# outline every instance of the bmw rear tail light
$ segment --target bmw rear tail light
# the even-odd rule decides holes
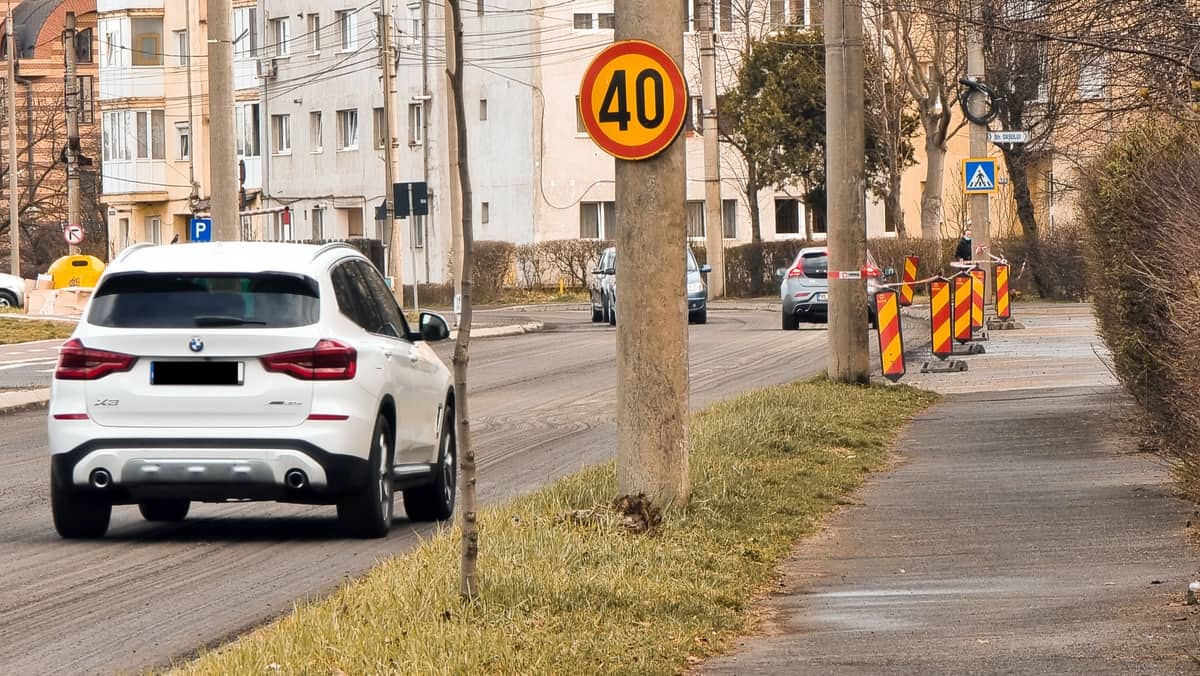
[[[357,353],[355,349],[335,340],[323,339],[312,348],[269,355],[260,358],[260,362],[266,371],[285,374],[300,380],[349,380],[355,377],[357,366]]]
[[[135,356],[85,347],[79,339],[72,339],[60,348],[59,362],[55,372],[55,378],[61,380],[95,380],[115,372],[125,372],[131,370],[137,360]]]

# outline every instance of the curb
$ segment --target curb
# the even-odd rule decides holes
[[[473,329],[470,334],[472,339],[477,338],[504,337],[543,332],[545,323],[538,321],[525,322],[527,323],[495,327],[489,327],[477,329]],[[456,340],[458,335],[458,330],[451,330],[449,340]]]
[[[0,415],[15,413],[42,407],[48,403],[50,395],[50,388],[37,389],[0,394]]]

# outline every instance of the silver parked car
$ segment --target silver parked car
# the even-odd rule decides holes
[[[9,307],[17,308],[21,307],[24,301],[25,287],[25,281],[20,277],[4,273],[0,273],[0,308]]]
[[[616,248],[610,247],[603,251],[597,269],[593,271],[593,277],[590,286],[592,322],[606,321],[611,325],[615,325],[617,301],[616,294]],[[688,323],[707,324],[707,307],[708,289],[702,275],[712,271],[709,265],[698,265],[691,248],[686,248],[687,290]]]
[[[828,247],[809,247],[800,250],[790,267],[777,270],[777,274],[781,279],[782,325],[783,330],[797,330],[800,322],[828,322]],[[880,280],[869,277],[867,281],[867,294],[868,316],[873,328],[877,324],[874,306],[874,297],[879,288]],[[884,277],[888,277],[894,273],[890,269],[884,272]],[[868,251],[868,262],[874,260]]]

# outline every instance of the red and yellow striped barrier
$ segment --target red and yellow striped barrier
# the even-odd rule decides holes
[[[895,290],[883,289],[875,293],[876,314],[878,321],[878,335],[882,374],[891,381],[897,381],[906,374],[899,306],[899,295]]]
[[[995,303],[996,317],[1003,320],[1011,319],[1011,301],[1009,285],[1009,276],[1010,268],[1008,264],[1004,263],[1000,263],[995,266],[994,272],[995,280]]]
[[[938,358],[943,360],[951,356],[953,351],[951,314],[951,284],[949,280],[940,277],[930,281],[932,353]]]
[[[977,268],[970,271],[972,282],[972,296],[971,319],[972,329],[977,330],[982,329],[984,325],[984,312],[986,272],[982,269]]]
[[[906,256],[904,266],[902,277],[902,284],[900,288],[899,303],[901,307],[907,307],[912,305],[915,292],[915,285],[914,283],[917,279],[919,257],[915,256]]]
[[[956,275],[952,278],[953,288],[953,338],[961,343],[968,343],[973,338],[972,309],[973,277],[964,272]]]

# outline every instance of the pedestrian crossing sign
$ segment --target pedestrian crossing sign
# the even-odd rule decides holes
[[[996,192],[996,161],[991,158],[969,158],[963,160],[964,193],[969,194],[990,194]]]

